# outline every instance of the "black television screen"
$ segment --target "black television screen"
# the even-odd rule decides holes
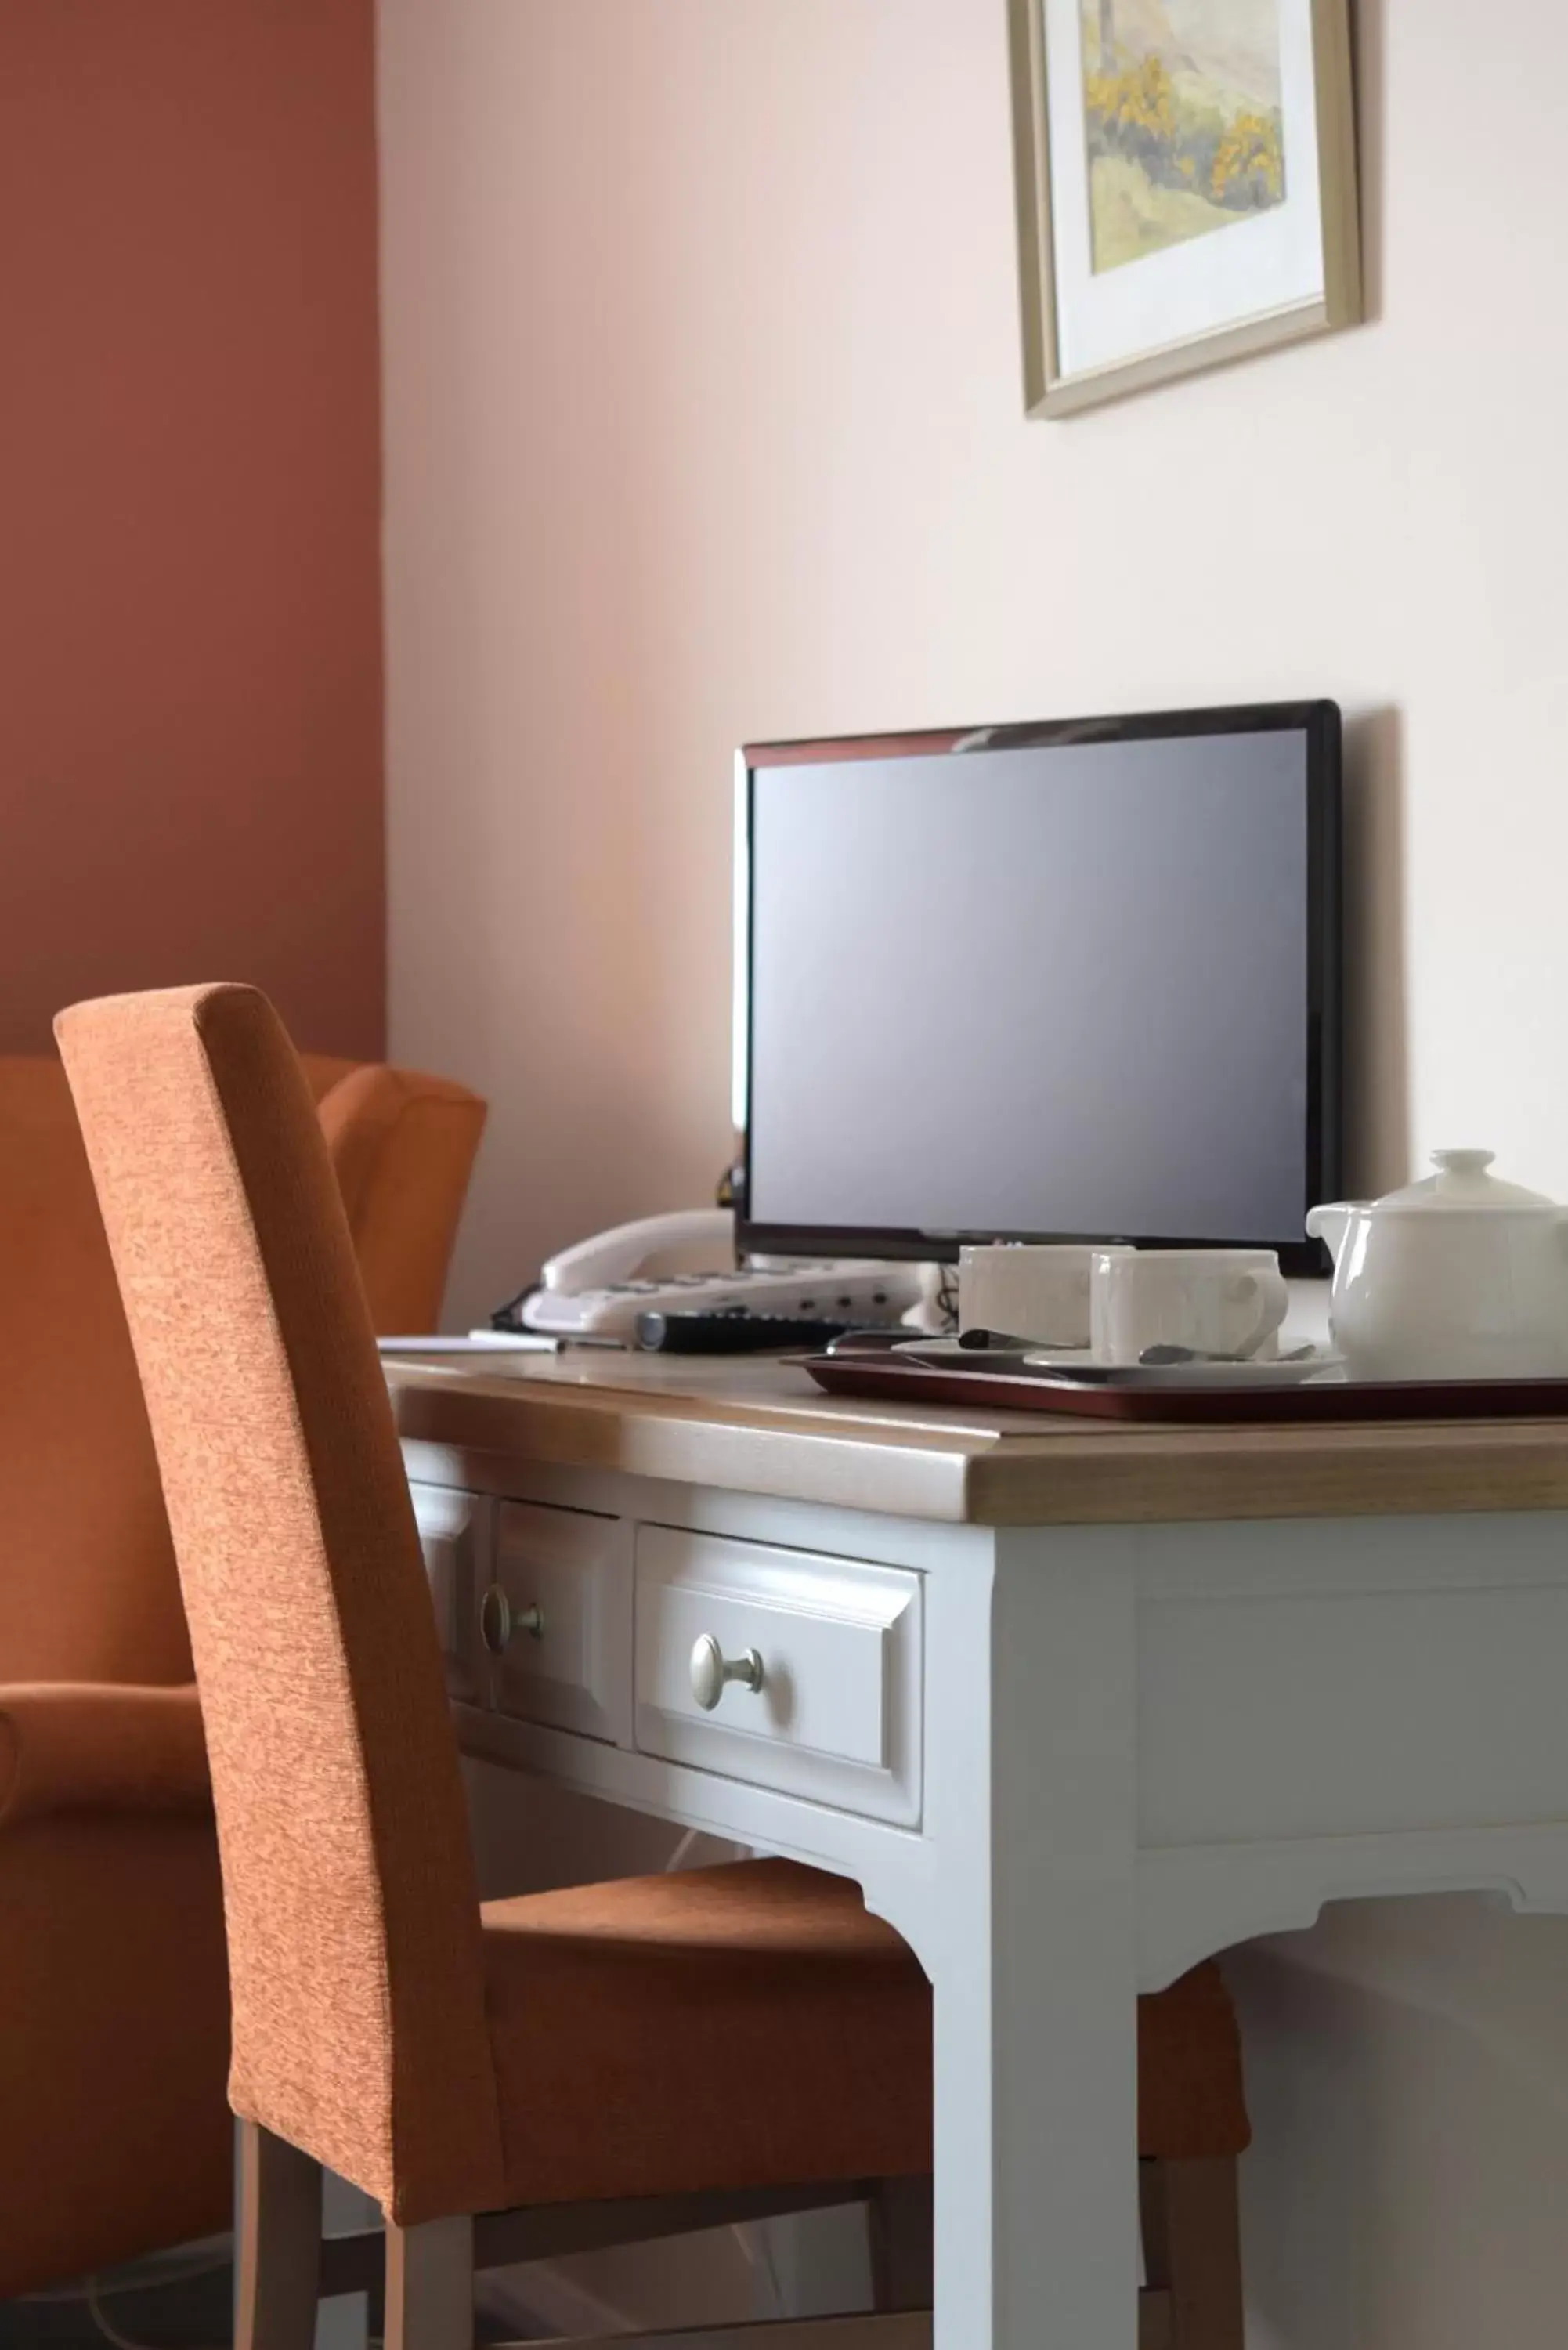
[[[1308,1206],[1339,1192],[1339,712],[1322,702],[747,748],[740,756],[736,1041],[738,1118],[745,1137],[740,1238],[753,1251],[945,1256],[968,1238],[1277,1245],[1290,1271],[1317,1270],[1323,1260],[1302,1229]]]

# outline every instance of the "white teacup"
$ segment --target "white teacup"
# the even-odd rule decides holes
[[[1289,1293],[1274,1251],[1245,1249],[1096,1251],[1091,1284],[1091,1343],[1096,1358],[1116,1365],[1137,1365],[1150,1347],[1173,1344],[1203,1355],[1262,1360],[1276,1357],[1278,1333],[1288,1309]]]
[[[1097,1251],[1088,1244],[998,1243],[965,1245],[960,1252],[959,1291],[960,1330],[986,1329],[1063,1348],[1089,1347],[1091,1326],[1091,1266],[1096,1254],[1116,1255],[1115,1250]]]

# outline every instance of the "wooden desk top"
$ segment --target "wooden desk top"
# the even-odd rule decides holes
[[[798,1367],[753,1357],[712,1361],[589,1350],[486,1363],[431,1357],[389,1359],[385,1365],[400,1434],[407,1439],[563,1467],[594,1468],[929,1520],[987,1524],[1133,1523],[1491,1511],[1568,1510],[1568,1422],[1536,1420],[1163,1428],[978,1409],[938,1409],[825,1397]]]

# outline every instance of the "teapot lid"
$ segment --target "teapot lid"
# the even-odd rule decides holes
[[[1481,1149],[1437,1149],[1430,1154],[1438,1172],[1384,1196],[1376,1204],[1376,1208],[1412,1211],[1547,1210],[1555,1204],[1544,1195],[1493,1177],[1488,1171],[1496,1154]]]

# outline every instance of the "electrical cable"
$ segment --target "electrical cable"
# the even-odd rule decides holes
[[[155,2350],[155,2345],[139,2342],[119,2331],[104,2309],[97,2274],[91,2274],[86,2281],[85,2299],[95,2326],[103,2338],[117,2350]]]
[[[705,1831],[694,1828],[688,1831],[681,1836],[664,1866],[663,1873],[677,1873],[681,1869],[688,1855],[695,1843],[701,1839]]]
[[[782,2282],[777,2266],[771,2236],[771,2222],[763,2220],[733,2222],[730,2230],[749,2265],[754,2270],[760,2270],[766,2280],[773,2304],[772,2316],[782,2319],[787,2316]]]

